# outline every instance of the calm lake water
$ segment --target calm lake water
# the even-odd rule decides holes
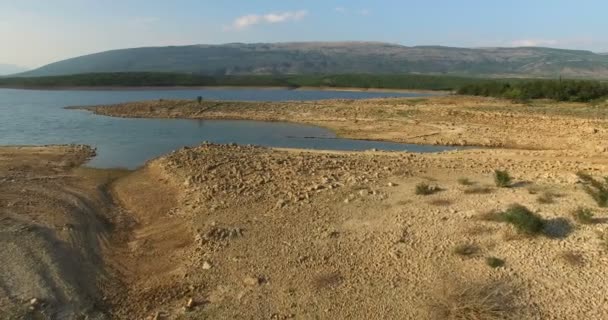
[[[365,150],[375,148],[381,150],[405,150],[419,152],[434,152],[452,149],[447,147],[413,145],[394,143],[339,139],[329,130],[312,126],[272,122],[212,120],[208,121],[169,119],[125,119],[94,115],[88,111],[64,110],[65,106],[106,104],[151,99],[194,99],[198,96],[208,99],[228,100],[275,101],[329,99],[333,98],[356,99],[386,97],[419,97],[425,94],[401,93],[319,91],[307,91],[280,89],[194,89],[172,90],[60,90],[32,90],[0,89],[0,145],[86,144],[97,148],[98,155],[87,165],[102,168],[119,167],[136,168],[150,159],[187,145],[197,145],[204,141],[219,143],[255,144],[264,146],[340,150]]]

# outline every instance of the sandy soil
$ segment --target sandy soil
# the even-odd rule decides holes
[[[17,320],[25,314],[33,319],[228,319],[607,319],[608,209],[599,207],[587,193],[576,173],[582,171],[599,178],[608,173],[608,158],[602,148],[608,135],[604,111],[585,105],[515,105],[492,99],[443,97],[439,98],[277,103],[248,103],[163,101],[90,108],[98,114],[139,117],[286,120],[327,126],[346,136],[411,142],[516,146],[521,148],[464,150],[432,154],[385,152],[329,152],[205,144],[198,147],[181,149],[152,161],[132,173],[77,168],[92,152],[83,147],[0,148],[0,209],[2,213],[0,259],[11,262],[0,267],[0,307]],[[513,203],[524,205],[545,219],[541,236],[522,236],[506,223],[483,220],[491,210],[503,210]],[[510,188],[495,188],[492,175],[495,169],[507,170],[516,178]],[[571,213],[582,206],[596,214],[588,225],[575,221]],[[420,182],[441,188],[439,192],[424,196],[414,192]],[[504,266],[490,267],[488,258],[502,259]],[[478,317],[461,316],[473,309]]]
[[[586,105],[548,102],[537,102],[532,105],[515,104],[509,101],[487,98],[452,96],[427,98],[354,100],[331,100],[307,102],[230,102],[204,101],[200,105],[195,101],[148,101],[106,106],[85,107],[98,114],[122,117],[183,118],[202,119],[244,119],[274,121],[287,121],[319,125],[333,130],[342,137],[424,144],[451,145],[466,145],[509,148],[536,149],[582,150],[592,153],[608,152],[608,115],[600,108]]]

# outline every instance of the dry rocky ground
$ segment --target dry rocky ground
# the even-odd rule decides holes
[[[608,319],[608,279],[604,276],[608,263],[608,210],[600,207],[585,191],[583,182],[576,173],[582,171],[598,178],[608,174],[608,159],[603,149],[608,132],[603,112],[583,105],[525,106],[492,99],[443,97],[428,99],[401,99],[280,103],[172,102],[149,102],[92,108],[96,113],[119,116],[286,120],[324,125],[350,137],[426,143],[445,143],[519,147],[506,149],[474,149],[431,154],[388,152],[329,152],[205,144],[195,148],[184,148],[152,161],[131,173],[76,168],[91,152],[81,147],[0,148],[0,211],[2,220],[0,258],[11,263],[0,266],[0,308],[36,319],[71,318],[130,319]],[[509,224],[486,220],[492,210],[504,210],[514,203],[525,205],[545,220],[540,236],[521,235]],[[515,178],[510,188],[496,188],[492,177],[495,169],[506,170]],[[582,206],[596,214],[585,224],[575,220],[571,213]],[[422,183],[440,188],[432,195],[417,194],[415,190]],[[21,224],[37,226],[21,230]]]

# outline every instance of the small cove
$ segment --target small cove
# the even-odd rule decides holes
[[[387,142],[358,140],[337,138],[330,130],[313,126],[279,122],[215,120],[159,119],[136,119],[107,117],[80,110],[65,110],[65,106],[106,104],[153,99],[193,99],[200,95],[203,99],[226,100],[273,101],[333,99],[359,99],[389,97],[424,97],[430,94],[416,93],[266,89],[240,89],[223,88],[219,89],[103,90],[34,90],[0,89],[0,145],[86,144],[97,148],[97,156],[89,162],[89,166],[100,168],[122,167],[132,169],[142,165],[148,160],[184,146],[194,146],[203,142],[249,144],[273,147],[338,150],[366,150],[374,148],[380,150],[423,152],[434,152],[455,149],[451,147],[437,146],[413,145]]]

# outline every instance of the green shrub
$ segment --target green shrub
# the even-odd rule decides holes
[[[582,224],[593,224],[595,221],[593,212],[590,209],[581,207],[573,211],[572,214],[574,220]]]
[[[506,211],[501,214],[503,221],[513,225],[518,232],[530,235],[536,235],[542,232],[545,222],[540,216],[534,213],[527,208],[521,205],[516,204],[509,207]]]
[[[495,170],[494,175],[494,179],[497,187],[505,188],[506,187],[510,187],[511,185],[512,179],[508,172],[507,171]]]
[[[586,193],[590,195],[597,204],[601,207],[608,207],[608,177],[604,177],[604,181],[598,180],[585,173],[580,172],[576,174],[583,183],[583,187]]]
[[[505,262],[504,260],[499,258],[493,257],[487,257],[486,260],[486,264],[491,267],[494,268],[498,268],[504,266]]]
[[[430,195],[438,192],[441,190],[436,186],[431,186],[425,183],[420,183],[416,185],[415,193],[418,195]]]

